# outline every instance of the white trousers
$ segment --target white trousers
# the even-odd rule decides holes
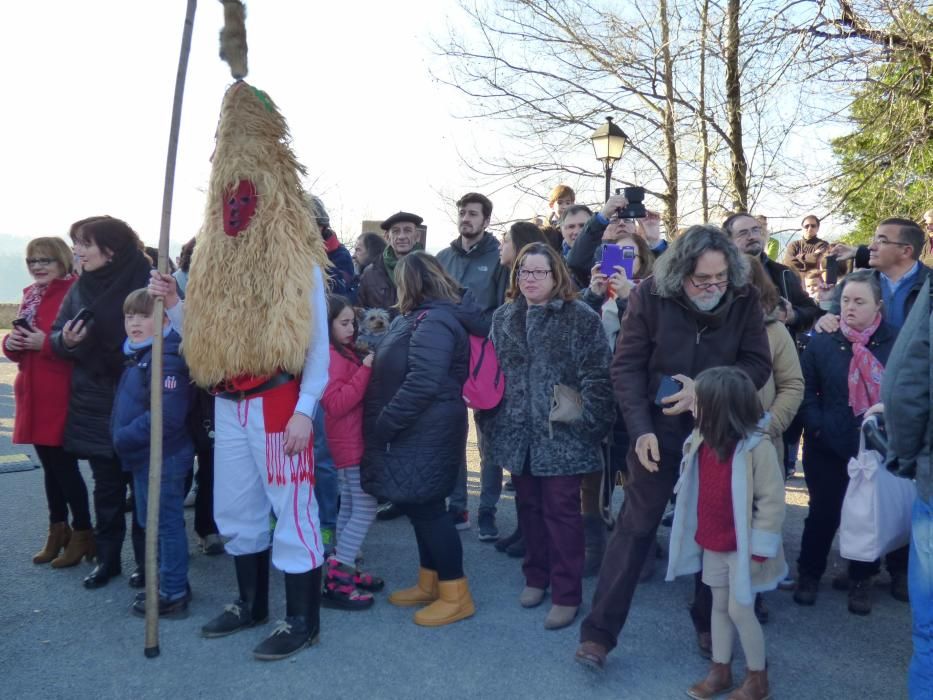
[[[273,566],[287,573],[304,573],[320,566],[324,560],[317,505],[312,484],[307,478],[298,478],[302,471],[313,473],[313,453],[309,450],[291,457],[284,456],[282,433],[266,434],[262,400],[260,396],[238,402],[220,398],[215,398],[215,442],[214,517],[220,533],[227,540],[226,551],[233,556],[257,553],[268,549],[271,541]],[[270,510],[277,520],[273,531],[270,524]]]

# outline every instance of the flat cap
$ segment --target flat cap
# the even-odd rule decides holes
[[[402,222],[410,222],[419,227],[423,221],[422,217],[412,213],[401,211],[399,211],[388,218],[381,223],[380,226],[384,231],[389,231],[394,224]]]

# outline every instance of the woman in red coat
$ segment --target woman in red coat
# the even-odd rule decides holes
[[[12,332],[3,339],[2,348],[5,355],[20,367],[13,386],[16,406],[13,438],[13,444],[33,444],[44,470],[45,488],[50,518],[49,534],[44,547],[32,559],[38,564],[51,562],[53,567],[59,568],[76,565],[83,556],[92,556],[94,549],[87,490],[75,456],[65,451],[62,446],[70,390],[71,364],[55,355],[50,346],[48,335],[63,299],[76,278],[73,272],[73,256],[67,244],[58,237],[44,237],[31,240],[27,247],[26,262],[34,283],[25,289],[22,302]],[[71,508],[73,532],[67,524],[68,508]]]

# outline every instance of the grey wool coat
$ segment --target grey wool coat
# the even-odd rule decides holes
[[[513,302],[504,304],[494,312],[490,334],[505,381],[504,395],[499,407],[478,415],[486,447],[485,459],[514,473],[522,473],[527,459],[530,463],[530,473],[535,476],[562,476],[594,472],[602,467],[601,443],[612,425],[614,408],[609,373],[611,352],[598,315],[582,301],[567,302],[555,299],[544,305],[530,307],[522,296]],[[554,385],[559,383],[571,387],[582,395],[582,418],[572,423],[548,423]]]

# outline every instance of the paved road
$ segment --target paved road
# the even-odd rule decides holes
[[[600,698],[647,699],[684,697],[683,689],[704,673],[708,663],[697,655],[686,607],[693,582],[664,583],[661,573],[638,589],[628,625],[603,675],[592,674],[572,662],[578,627],[548,633],[542,626],[547,607],[522,610],[516,600],[523,583],[518,563],[477,540],[475,530],[463,533],[466,567],[477,608],[475,618],[441,629],[422,629],[411,622],[412,611],[391,607],[382,593],[373,609],[359,613],[323,610],[321,644],[285,662],[266,664],[251,660],[250,649],[271,629],[271,625],[218,640],[199,639],[198,627],[231,599],[235,591],[232,565],[226,556],[204,557],[192,537],[191,580],[195,595],[189,619],[161,623],[161,656],[153,661],[143,658],[143,621],[127,612],[134,593],[122,577],[101,590],[87,591],[80,584],[90,565],[59,571],[32,565],[30,555],[40,547],[47,521],[40,470],[0,474],[0,694],[4,698],[254,698],[258,697],[371,698]],[[775,698],[904,698],[910,649],[909,610],[877,587],[875,611],[865,619],[847,614],[845,594],[825,590],[815,608],[802,609],[784,592],[768,594],[773,620],[765,629]],[[411,528],[403,519],[375,525],[364,547],[368,566],[386,579],[390,588],[412,583],[418,562]],[[10,445],[12,406],[10,386],[15,368],[0,362],[0,456],[29,452]],[[802,480],[796,478],[788,488],[788,560],[794,559],[806,503]],[[273,575],[272,615],[282,615],[284,604],[280,575]],[[508,532],[515,519],[511,498],[505,498],[499,524]],[[470,496],[475,499],[479,481],[473,457]],[[124,570],[131,570],[132,557],[128,542],[124,550]],[[585,600],[589,602],[595,582],[585,582]]]

